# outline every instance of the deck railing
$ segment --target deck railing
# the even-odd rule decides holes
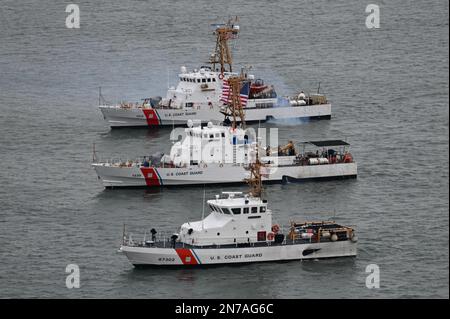
[[[159,232],[153,236],[149,231],[136,235],[130,232],[124,231],[122,244],[125,246],[138,247],[160,247],[167,248],[172,247],[173,243],[171,239],[173,233],[169,232]],[[266,240],[262,241],[252,240],[245,236],[240,237],[229,237],[224,239],[236,239],[235,243],[218,243],[201,246],[197,246],[195,242],[188,244],[184,242],[180,242],[178,237],[175,245],[182,248],[195,246],[196,249],[207,248],[219,248],[222,246],[233,246],[238,247],[241,245],[249,245],[250,247],[259,246],[263,244],[268,246],[277,245],[284,245],[288,244],[286,235],[284,238],[282,243],[275,243],[275,241]],[[202,240],[207,240],[211,242],[217,237],[202,237]]]

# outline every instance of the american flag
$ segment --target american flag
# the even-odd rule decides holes
[[[250,89],[250,84],[249,82],[245,82],[240,91],[240,99],[242,107],[245,107],[247,103],[248,98]],[[230,99],[231,89],[228,81],[224,79],[223,81],[222,94],[221,101],[225,103],[229,103]]]

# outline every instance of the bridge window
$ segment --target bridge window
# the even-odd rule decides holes
[[[220,138],[220,133],[215,133],[215,137],[218,138]]]
[[[232,208],[232,210],[233,214],[238,215],[236,214],[241,214],[241,208]]]
[[[258,207],[252,207],[251,209],[251,213],[257,213],[258,211]]]
[[[204,77],[202,80],[203,83],[206,83],[206,79]]]
[[[207,82],[211,82],[211,78],[209,78],[208,77]]]
[[[265,213],[266,211],[266,207],[265,206],[261,206],[260,209],[260,213]]]
[[[197,83],[200,83],[200,79],[197,79]]]
[[[216,78],[212,78],[212,81],[215,82],[216,82]]]
[[[230,209],[224,208],[222,208],[223,213],[226,214],[230,214],[232,213],[228,210]]]
[[[248,214],[249,213],[249,209],[250,208],[246,207],[244,208],[243,209],[243,214]]]

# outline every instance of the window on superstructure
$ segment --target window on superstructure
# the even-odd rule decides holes
[[[231,214],[231,212],[226,208],[222,208],[223,213],[226,214]]]
[[[211,78],[209,78],[208,77],[207,82],[211,82]]]
[[[257,213],[258,211],[258,207],[252,207],[251,209],[251,213]]]
[[[203,83],[206,83],[206,79],[204,77],[202,80]]]
[[[218,138],[220,138],[220,133],[215,133],[215,137]]]
[[[266,211],[266,207],[265,206],[261,206],[260,209],[260,213],[265,213]]]
[[[246,207],[244,208],[243,209],[243,214],[248,214],[249,213],[249,209],[250,208]]]
[[[232,208],[232,210],[233,214],[238,215],[236,214],[241,214],[241,208]]]
[[[216,82],[216,78],[212,78],[212,81],[215,82]]]
[[[221,135],[224,139],[225,137],[225,133],[223,132],[222,131]]]
[[[200,83],[200,79],[197,79],[197,83]]]

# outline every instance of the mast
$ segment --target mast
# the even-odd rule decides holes
[[[228,102],[226,108],[226,115],[234,117],[233,118],[232,126],[237,129],[237,124],[238,120],[241,123],[242,129],[245,129],[245,115],[242,104],[240,93],[242,87],[243,81],[243,76],[233,76],[227,79],[229,85],[230,91]]]
[[[204,218],[205,208],[206,196],[206,192],[205,185],[204,183],[203,197],[202,214],[202,229],[204,229]]]
[[[254,197],[262,197],[263,188],[262,184],[262,180],[261,167],[264,166],[261,162],[259,158],[259,141],[256,146],[256,158],[254,162],[249,164],[250,177],[244,180],[249,184],[250,189],[249,193]]]
[[[95,163],[97,162],[97,156],[96,154],[95,143],[93,143],[93,151],[92,158],[92,162]]]
[[[220,71],[223,75],[224,72],[232,72],[232,57],[230,48],[228,44],[228,40],[236,38],[239,31],[239,27],[236,23],[239,21],[237,16],[233,19],[229,19],[227,23],[223,25],[217,25],[214,33],[216,36],[216,44],[214,53],[211,55],[210,62],[212,64],[213,70],[216,70],[216,65],[220,65]]]

